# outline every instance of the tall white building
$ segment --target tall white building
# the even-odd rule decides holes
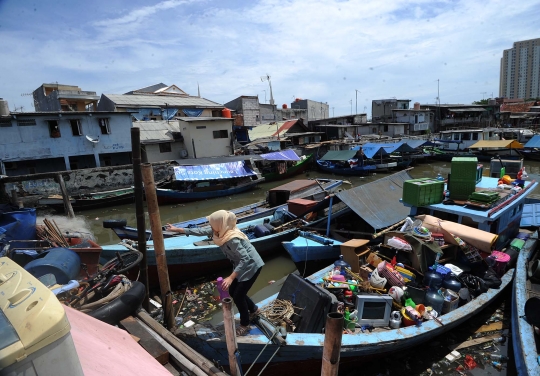
[[[503,56],[501,59],[499,96],[511,99],[527,99],[540,97],[540,38],[515,42],[514,41],[513,48],[509,49],[503,51]]]

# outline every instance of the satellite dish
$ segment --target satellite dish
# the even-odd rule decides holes
[[[98,137],[94,137],[92,136],[86,135],[86,139],[91,142],[94,143],[98,143],[99,141],[99,135]]]

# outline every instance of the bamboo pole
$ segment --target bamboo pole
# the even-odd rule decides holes
[[[131,127],[131,134],[132,151],[133,167],[134,190],[136,213],[136,220],[138,235],[138,250],[142,253],[143,257],[139,266],[140,274],[140,280],[145,286],[145,294],[142,305],[147,311],[150,311],[149,302],[149,287],[147,259],[146,234],[146,227],[144,214],[143,191],[141,164],[140,132],[140,128],[136,127]]]
[[[406,218],[399,222],[379,232],[372,235],[372,236],[374,239],[384,234],[393,230],[406,221]]]
[[[338,374],[342,338],[344,319],[343,314],[336,312],[332,312],[327,315],[325,330],[324,346],[323,350],[321,376],[337,376]]]
[[[159,208],[157,200],[156,190],[153,175],[153,170],[151,164],[145,162],[141,167],[145,191],[153,240],[158,275],[164,311],[164,324],[167,329],[173,329],[175,320],[172,310],[172,295],[170,285],[162,229]]]
[[[69,197],[62,174],[57,174],[56,176],[56,180],[59,184],[63,200],[65,211],[69,219],[70,218],[74,218],[75,216]]]
[[[218,376],[227,376],[226,374],[215,367],[212,362],[191,348],[157,322],[144,310],[137,311],[137,317],[163,338],[167,342],[176,349],[191,362],[201,368],[207,375]]]
[[[238,364],[236,359],[237,345],[234,318],[232,310],[232,299],[228,297],[222,300],[223,311],[224,321],[224,325],[229,362],[230,374],[233,376],[238,376],[242,374],[239,368],[241,365]]]

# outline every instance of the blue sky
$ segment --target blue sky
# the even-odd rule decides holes
[[[371,100],[396,97],[422,103],[435,103],[439,81],[441,103],[463,103],[498,95],[500,60],[503,50],[511,48],[514,41],[539,38],[540,1],[523,0],[519,2],[466,0],[462,1],[298,0],[177,0],[160,1],[124,0],[64,1],[42,0],[0,0],[0,96],[8,101],[11,110],[22,105],[25,111],[33,111],[31,97],[21,94],[30,93],[44,83],[59,83],[79,86],[82,90],[118,94],[157,83],[175,84],[191,95],[196,95],[198,83],[203,97],[223,104],[241,95],[258,95],[261,103],[270,99],[268,82],[261,82],[261,76],[270,75],[276,105],[289,104],[296,98],[310,99],[329,103],[331,117],[357,111],[371,113]]]

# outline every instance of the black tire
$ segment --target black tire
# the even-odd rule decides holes
[[[145,293],[145,287],[141,282],[136,281],[132,282],[133,286],[127,291],[106,305],[88,313],[88,315],[111,325],[117,325],[122,320],[135,313],[142,303]]]
[[[120,262],[117,257],[114,258],[108,261],[103,265],[102,270],[106,270],[110,268],[115,270],[118,275],[125,272],[137,265],[141,262],[143,256],[141,252],[135,250],[135,251],[122,252],[118,254],[122,261]]]
[[[107,220],[104,220],[102,224],[103,226],[103,228],[116,228],[123,227],[127,225],[127,220],[125,219],[111,219]]]

